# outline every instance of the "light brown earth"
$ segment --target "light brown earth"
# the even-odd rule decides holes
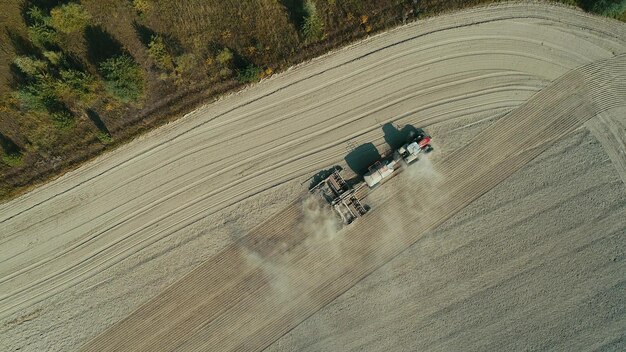
[[[625,254],[624,120],[626,29],[623,24],[559,7],[536,4],[511,4],[467,11],[408,25],[320,58],[200,110],[0,208],[0,340],[7,350],[68,350],[90,341],[84,349],[164,350],[169,349],[254,350],[270,346],[270,350],[417,349],[583,349],[624,347],[626,322],[624,293],[626,273]],[[383,149],[381,124],[388,122],[424,127],[437,139],[437,153],[367,197],[374,211],[337,234],[323,230],[334,225],[322,214],[302,213],[300,183],[315,172],[341,162],[351,146],[372,141]],[[207,258],[203,264],[148,303],[141,305]],[[252,227],[276,212],[272,219],[245,236]]]

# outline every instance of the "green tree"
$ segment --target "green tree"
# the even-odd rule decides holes
[[[43,73],[46,71],[47,65],[45,61],[39,60],[35,58],[27,56],[18,56],[12,61],[19,69],[21,71],[27,75],[31,76],[35,76]]]
[[[50,20],[50,17],[44,14],[42,10],[39,7],[35,6],[31,6],[27,11],[28,18],[30,22],[34,23],[48,25]]]
[[[50,17],[44,14],[42,10],[36,6],[32,6],[27,10],[28,23],[29,21],[28,30],[28,36],[32,43],[40,47],[52,44],[58,44],[58,39],[56,31],[50,27]]]
[[[57,81],[47,73],[43,73],[37,77],[36,81],[20,88],[17,93],[17,97],[24,108],[28,110],[45,111],[53,111],[58,109],[62,104],[57,93]]]
[[[315,3],[311,0],[306,0],[304,6],[304,10],[306,14],[304,18],[304,22],[302,26],[302,32],[305,38],[305,42],[313,42],[321,40],[324,38],[325,34],[324,30],[325,28],[323,20],[319,17]]]
[[[158,35],[153,35],[148,45],[148,53],[150,57],[154,60],[159,68],[166,70],[172,70],[174,67],[174,62],[171,56],[168,51],[165,43],[162,37]]]
[[[98,130],[96,133],[96,137],[104,144],[110,144],[113,140],[112,135],[111,137],[110,133],[104,131]]]
[[[2,161],[7,165],[11,167],[14,167],[20,165],[22,160],[22,154],[18,152],[14,152],[12,153],[6,154],[2,156]]]
[[[51,113],[50,116],[55,126],[61,129],[69,129],[75,126],[75,121],[74,117],[71,112],[66,109],[62,109]]]
[[[141,69],[131,57],[126,54],[123,54],[106,60],[100,64],[100,70],[105,80],[105,86],[108,92],[113,96],[124,102],[137,101],[141,96],[143,92],[143,75]]]
[[[245,69],[237,71],[237,80],[242,83],[248,83],[253,82],[258,80],[260,76],[263,71],[263,69],[259,67],[252,65],[248,65]]]
[[[85,28],[91,19],[91,15],[86,11],[82,5],[75,3],[69,3],[53,8],[50,12],[50,26],[62,33],[70,33],[79,31]]]
[[[32,43],[40,47],[45,47],[45,46],[58,43],[58,38],[56,32],[51,28],[44,25],[31,25],[28,29],[28,36]]]
[[[85,105],[90,104],[95,98],[95,93],[98,83],[94,77],[87,73],[76,70],[70,69],[60,71],[60,79],[57,84],[58,94],[60,95],[71,96]]]
[[[623,14],[626,10],[626,0],[598,0],[592,2],[593,4],[590,9],[592,12],[600,14],[604,16],[612,17],[616,18]]]

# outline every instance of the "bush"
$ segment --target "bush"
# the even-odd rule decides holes
[[[604,16],[616,18],[623,14],[626,10],[626,0],[597,0],[599,1],[594,1],[592,6],[590,10],[593,12]]]
[[[172,70],[174,66],[172,57],[168,52],[164,41],[162,37],[157,35],[153,35],[148,45],[148,53],[150,57],[154,60],[159,68],[166,70]]]
[[[143,93],[143,77],[141,69],[128,54],[123,54],[106,60],[100,64],[100,70],[105,80],[105,86],[108,92],[113,96],[124,102],[137,101]]]
[[[176,58],[176,71],[180,74],[191,72],[198,64],[196,56],[191,53],[187,53],[181,55]]]
[[[50,19],[50,17],[44,14],[44,13],[39,7],[35,6],[31,6],[27,11],[27,13],[28,19],[31,25],[34,24],[40,24],[49,25]]]
[[[33,77],[38,75],[44,73],[47,67],[46,61],[39,60],[28,56],[17,56],[12,62],[24,73],[28,75]]]
[[[223,66],[229,66],[233,60],[234,56],[231,50],[227,48],[225,48],[220,51],[216,57],[217,62],[221,64]]]
[[[52,64],[56,66],[62,63],[63,61],[63,54],[62,52],[52,51],[43,51],[43,56]]]
[[[95,99],[95,92],[98,84],[94,77],[87,73],[71,69],[69,70],[62,70],[60,73],[61,78],[57,85],[58,91],[62,94],[72,95],[84,104],[88,104]]]
[[[33,44],[40,47],[44,47],[48,45],[53,45],[58,43],[57,33],[52,29],[47,26],[40,24],[28,26],[28,34],[29,38]]]
[[[220,77],[228,77],[232,75],[233,74],[233,70],[229,68],[223,68],[219,70],[218,73]]]
[[[104,131],[99,130],[96,134],[96,137],[104,144],[108,144],[112,142],[113,140],[112,136],[108,133]]]
[[[50,12],[50,18],[49,25],[61,33],[70,33],[82,30],[86,27],[92,17],[84,8],[82,5],[75,3],[69,3],[53,8]]]
[[[323,20],[319,17],[315,3],[311,0],[306,0],[304,6],[304,10],[306,14],[302,28],[303,34],[307,43],[318,41],[323,39],[325,35],[324,30],[324,24]]]
[[[53,122],[58,128],[63,129],[69,129],[74,127],[75,123],[74,116],[68,111],[64,109],[51,113],[50,116]]]
[[[56,31],[50,27],[51,18],[43,13],[43,11],[36,6],[32,6],[27,10],[28,23],[29,21],[28,30],[28,36],[32,43],[40,47],[43,47],[47,45],[58,44],[58,39]]]
[[[249,65],[243,70],[238,70],[237,73],[237,80],[241,83],[249,83],[258,80],[264,71],[262,68],[253,65]]]
[[[22,158],[22,154],[18,152],[14,152],[14,153],[7,154],[2,156],[2,161],[7,165],[11,167],[13,167],[17,166],[21,164]]]
[[[137,12],[141,15],[143,15],[150,11],[152,7],[151,3],[145,0],[133,0],[133,6]]]
[[[23,86],[17,93],[17,99],[21,102],[22,106],[28,110],[36,110],[40,111],[49,110],[56,110],[62,105],[57,93],[57,82],[47,75],[43,73],[36,82]]]

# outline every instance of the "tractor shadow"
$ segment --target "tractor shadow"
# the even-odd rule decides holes
[[[339,165],[334,166],[334,167],[320,171],[314,175],[310,178],[311,181],[308,189],[311,190],[317,185],[333,173],[335,170],[342,171],[342,169]]]
[[[369,167],[377,161],[383,158],[374,144],[370,142],[370,143],[363,144],[357,147],[345,156],[344,160],[348,166],[358,177],[362,177],[367,172]]]
[[[413,137],[419,134],[424,134],[423,129],[414,127],[413,125],[395,126],[390,123],[386,123],[382,128],[384,135],[385,142],[390,146],[391,150],[397,149],[407,142]]]

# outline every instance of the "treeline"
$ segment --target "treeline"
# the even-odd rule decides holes
[[[55,174],[143,131],[163,123],[207,99],[270,75],[287,67],[374,32],[417,18],[495,0],[155,0],[26,0],[7,0],[2,19],[5,30],[0,35],[0,198],[7,197],[19,189]],[[561,0],[567,3],[576,4],[587,10],[619,18],[624,16],[626,0]]]

